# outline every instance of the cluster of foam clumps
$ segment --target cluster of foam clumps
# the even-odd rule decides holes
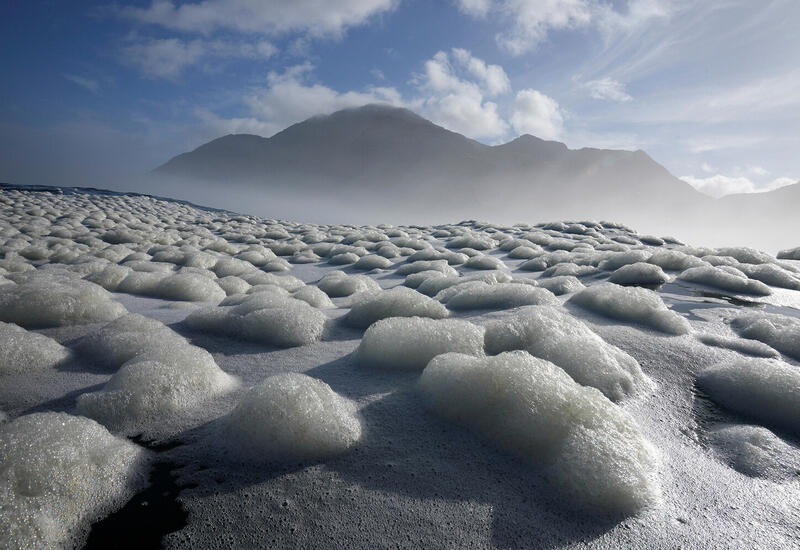
[[[202,405],[205,401],[235,389],[238,384],[236,379],[219,368],[211,355],[202,348],[190,345],[186,340],[158,321],[134,314],[129,314],[106,325],[97,331],[86,336],[79,345],[82,351],[94,356],[116,371],[101,391],[81,394],[77,401],[77,410],[80,414],[95,419],[116,432],[158,434],[168,419],[188,413]]]
[[[78,547],[88,534],[90,524],[118,508],[136,491],[144,486],[149,459],[148,452],[123,438],[117,437],[93,420],[64,413],[31,413],[0,425],[0,526],[0,548],[61,548]]]
[[[224,441],[233,457],[238,460],[283,462],[289,460],[320,460],[347,451],[361,438],[361,425],[357,415],[357,407],[353,402],[337,394],[324,382],[299,373],[286,373],[270,377],[248,391],[240,401],[234,410],[222,419],[219,433],[214,439]]]
[[[356,405],[322,381],[297,373],[270,376],[247,391],[205,351],[176,332],[205,333],[280,348],[323,345],[332,333],[360,339],[353,361],[368,368],[421,372],[418,386],[433,411],[483,435],[504,450],[520,455],[542,470],[567,497],[602,512],[633,514],[659,501],[655,453],[621,402],[646,395],[655,386],[632,355],[602,338],[591,324],[624,324],[641,331],[657,331],[658,338],[687,338],[693,325],[661,296],[707,292],[758,301],[780,289],[800,289],[795,250],[784,253],[785,262],[748,248],[694,248],[672,239],[641,236],[622,225],[604,222],[497,225],[473,221],[429,227],[319,225],[263,219],[143,197],[80,193],[54,194],[0,190],[0,377],[54,368],[77,354],[105,367],[111,376],[102,389],[78,395],[74,411],[83,416],[63,419],[62,425],[94,436],[96,446],[117,443],[130,454],[116,458],[103,482],[76,498],[89,515],[42,524],[9,536],[32,541],[68,540],[87,517],[116,505],[142,451],[107,433],[169,437],[186,428],[183,420],[205,409],[215,423],[214,439],[233,460],[274,462],[325,459],[354,448],[363,430]],[[721,405],[777,429],[797,432],[797,369],[777,359],[725,363],[700,373],[698,383]],[[799,357],[800,323],[791,318],[760,312],[730,321],[735,336],[701,335],[691,342],[767,357]],[[714,434],[720,456],[737,469],[783,475],[775,463],[789,453],[781,439],[763,427],[732,428]],[[118,300],[121,293],[188,303],[186,321],[172,326],[127,311]],[[37,415],[26,415],[3,426],[22,437],[50,437],[50,425]],[[65,345],[32,330],[90,324],[83,338]],[[82,474],[80,463],[53,466]],[[224,400],[235,408],[209,406]],[[109,499],[92,497],[95,488]]]
[[[655,477],[656,459],[654,449],[642,436],[633,418],[594,389],[578,384],[563,370],[548,361],[534,357],[524,351],[511,351],[492,357],[474,357],[456,353],[440,354],[430,362],[418,382],[434,409],[445,418],[467,425],[500,446],[540,465],[566,494],[585,506],[614,514],[631,514],[659,501],[659,489]]]

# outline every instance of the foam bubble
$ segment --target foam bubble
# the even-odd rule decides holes
[[[515,453],[541,466],[566,496],[587,507],[611,514],[634,514],[659,501],[659,491],[655,477],[656,462],[654,450],[642,436],[633,418],[594,389],[577,384],[559,367],[520,350],[484,358],[452,353],[436,356],[423,371],[418,384],[434,410],[447,419],[465,424],[502,448]]]
[[[697,380],[698,384],[714,401],[731,410],[791,431],[796,434],[800,434],[800,371],[790,365],[776,360],[762,359],[745,359],[716,365],[705,370],[698,375]]]
[[[800,470],[800,451],[782,440],[769,430],[763,427],[747,425],[723,425],[711,429],[707,435],[715,451],[730,467],[748,476],[765,478],[779,481],[794,478]]]
[[[739,333],[742,337],[763,342],[777,350],[796,359],[800,359],[800,319],[785,315],[766,313],[753,313],[739,316],[731,321],[731,327]]]
[[[113,436],[102,426],[93,420],[63,413],[50,412],[30,414],[0,425],[0,504],[0,548],[38,548],[79,547],[88,534],[90,524],[118,508],[137,490],[143,486],[149,456],[147,452],[124,439]]]
[[[171,422],[195,412],[208,400],[233,390],[238,384],[235,378],[221,370],[207,351],[191,345],[184,341],[183,345],[143,352],[127,362],[114,374],[101,391],[83,394],[78,397],[76,407],[78,413],[97,420],[113,431],[128,433],[162,434],[172,429]]]
[[[434,356],[449,352],[457,352],[472,355],[483,355],[484,328],[466,321],[453,319],[434,319],[417,317],[382,319],[372,324],[365,333],[356,352],[356,358],[359,363],[377,368],[412,370],[422,370]]]
[[[112,300],[111,294],[97,284],[78,279],[41,273],[34,273],[29,277],[16,285],[0,285],[0,321],[11,322],[27,328],[35,328],[83,324],[106,321],[119,317],[127,311],[122,305]]]
[[[412,289],[400,286],[389,290],[372,292],[365,292],[355,296],[350,310],[344,318],[344,322],[348,325],[357,328],[366,328],[376,321],[390,317],[413,317],[417,316],[437,319],[446,318],[450,314],[442,304]]]
[[[0,375],[21,373],[51,368],[68,359],[71,355],[69,350],[52,339],[34,332],[30,332],[13,324],[0,322]]]
[[[691,328],[687,320],[667,308],[659,296],[653,291],[637,287],[625,287],[611,283],[601,283],[587,288],[572,297],[569,301],[602,315],[628,322],[641,323],[666,333],[677,335],[689,333]]]
[[[361,436],[361,426],[357,416],[355,404],[334,392],[326,383],[299,373],[286,373],[270,377],[248,391],[233,411],[222,419],[219,437],[224,440],[227,447],[236,458],[251,461],[321,460],[344,452],[357,443]]]
[[[447,289],[447,294],[440,293],[436,298],[444,301],[449,309],[454,310],[483,309],[508,309],[528,305],[542,305],[559,303],[555,296],[548,290],[534,286],[510,283],[487,284],[475,281]]]
[[[651,387],[649,379],[645,376],[636,360],[628,354],[603,340],[583,323],[559,307],[543,306],[523,307],[511,317],[488,325],[486,331],[486,352],[493,354],[513,350],[524,350],[535,356],[545,359],[561,367],[578,383],[599,389],[609,399],[618,401],[637,391]]]
[[[748,279],[742,272],[738,271],[735,273],[730,272],[719,267],[709,266],[701,266],[688,269],[680,274],[678,278],[684,281],[693,282],[705,285],[736,293],[759,295],[770,295],[772,292],[770,288],[762,282]]]
[[[636,263],[628,264],[621,267],[614,271],[608,280],[613,283],[624,285],[652,285],[659,286],[669,281],[669,277],[664,272],[660,266],[649,263],[637,262]]]

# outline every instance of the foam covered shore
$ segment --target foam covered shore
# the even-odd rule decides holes
[[[0,547],[81,547],[103,517],[129,523],[170,494],[181,520],[174,526],[155,512],[140,526],[169,548],[208,547],[221,540],[235,547],[264,546],[306,548],[727,547],[790,548],[798,541],[800,438],[800,262],[790,250],[779,259],[751,249],[691,247],[672,238],[644,236],[621,224],[583,220],[507,226],[475,221],[431,226],[323,225],[259,218],[147,197],[0,189],[0,525]],[[143,492],[157,465],[169,467],[170,490],[157,484]]]

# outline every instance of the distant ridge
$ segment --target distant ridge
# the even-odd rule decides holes
[[[243,134],[224,136],[173,158],[155,170],[153,174],[214,185],[234,185],[254,197],[286,196],[294,192],[341,202],[346,195],[368,206],[356,222],[378,221],[380,213],[369,210],[390,205],[396,219],[431,222],[479,217],[500,220],[587,218],[617,219],[633,225],[643,220],[667,222],[674,213],[703,208],[713,200],[668,172],[644,152],[585,148],[572,151],[561,143],[524,135],[499,146],[488,146],[441,127],[406,109],[381,105],[370,105],[306,119],[268,138]]]

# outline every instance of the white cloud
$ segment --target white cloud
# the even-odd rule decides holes
[[[607,77],[600,79],[586,82],[583,86],[589,90],[591,97],[596,99],[620,102],[624,102],[631,101],[633,98],[626,92],[623,84],[613,79]]]
[[[471,55],[470,51],[455,47],[452,51],[454,56],[458,61],[465,68],[484,85],[487,95],[493,96],[511,91],[510,80],[502,67],[498,65],[488,65],[482,60]]]
[[[721,197],[727,195],[739,193],[757,193],[770,191],[790,184],[797,183],[796,179],[784,177],[774,179],[764,184],[759,185],[747,177],[743,176],[736,176],[732,177],[719,174],[704,178],[699,178],[692,176],[684,176],[680,178],[694,187],[698,190],[713,197]]]
[[[428,96],[415,102],[423,115],[446,128],[473,138],[497,138],[508,132],[508,123],[499,115],[497,103],[486,101],[484,96],[492,96],[508,92],[510,88],[510,82],[504,70],[498,65],[487,65],[484,61],[474,57],[468,51],[461,49],[452,49],[452,55],[456,65],[451,63],[450,56],[441,50],[425,63],[425,73],[417,78],[419,90]]]
[[[382,87],[373,87],[362,92],[352,91],[341,93],[321,84],[309,82],[309,76],[314,67],[307,63],[287,69],[284,73],[271,72],[268,76],[268,86],[266,90],[248,95],[245,99],[245,103],[256,117],[254,120],[263,121],[259,133],[271,135],[292,124],[318,114],[328,114],[344,108],[355,107],[370,103],[386,103],[399,106],[403,105],[401,96],[394,88]]]
[[[95,80],[71,74],[65,74],[61,75],[66,79],[83,88],[95,94],[99,93],[99,83]]]
[[[519,55],[535,47],[546,38],[549,31],[575,28],[588,25],[592,18],[592,8],[593,2],[589,0],[506,0],[502,3],[501,10],[509,20],[513,22],[508,32],[496,35],[498,43],[514,55]]]
[[[278,49],[269,42],[262,40],[253,42],[193,39],[187,41],[177,38],[155,39],[135,39],[123,49],[123,54],[128,63],[135,65],[147,76],[162,78],[176,78],[188,67],[208,58],[235,58],[266,59],[276,54]]]
[[[208,0],[178,3],[170,0],[153,0],[149,7],[143,8],[128,7],[122,11],[125,15],[141,22],[188,32],[210,33],[219,30],[225,30],[272,35],[293,32],[308,33],[315,36],[342,34],[348,27],[362,24],[375,15],[386,12],[394,8],[397,0],[281,0],[273,1],[251,0]]]
[[[497,43],[514,55],[519,55],[531,50],[545,40],[551,31],[567,30],[595,26],[608,37],[621,32],[630,32],[651,19],[669,16],[672,0],[628,0],[621,11],[617,11],[612,3],[601,0],[503,0],[496,2],[489,0],[457,0],[458,9],[468,15],[479,18],[483,18],[493,11],[499,13],[504,22],[508,25],[507,29],[496,36]]]
[[[684,143],[691,153],[697,154],[732,149],[746,149],[761,143],[766,140],[758,136],[734,135],[707,135],[699,137],[687,139]]]
[[[318,114],[328,114],[344,108],[355,107],[370,103],[381,103],[410,108],[439,125],[475,139],[498,139],[507,135],[510,126],[500,113],[498,104],[485,98],[506,93],[512,88],[505,72],[499,65],[488,65],[465,50],[454,49],[451,54],[438,52],[424,64],[424,72],[414,77],[416,92],[406,98],[393,87],[373,86],[357,91],[340,92],[312,80],[313,65],[307,63],[288,68],[282,73],[272,72],[268,75],[266,88],[249,94],[243,99],[253,118],[232,119],[229,125],[255,128],[261,135],[271,135],[292,124]],[[223,119],[211,120],[209,112],[202,112],[204,119],[221,127],[227,127]]]
[[[486,16],[492,6],[492,0],[457,0],[456,3],[460,11],[471,16],[481,18]]]
[[[200,108],[195,110],[195,114],[208,128],[211,136],[216,137],[220,135],[235,134],[241,134],[270,135],[275,133],[273,125],[252,117],[236,118],[225,119],[216,115],[208,109]]]
[[[515,131],[520,134],[529,133],[544,139],[554,139],[559,137],[563,129],[563,117],[558,104],[555,100],[536,90],[526,89],[517,93],[514,104],[514,113],[511,119],[511,123]]]

